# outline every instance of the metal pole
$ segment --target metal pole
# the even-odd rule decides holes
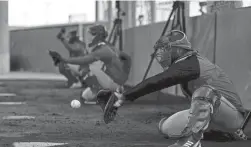
[[[119,50],[122,51],[123,49],[123,39],[122,34],[123,36],[122,31],[122,20],[120,15],[121,13],[120,1],[116,1],[117,15],[117,19],[119,20],[118,23],[119,24],[118,28],[119,42]]]
[[[166,30],[168,27],[172,16],[176,10],[175,4],[173,4],[173,8],[170,15],[169,16],[168,20],[162,32],[161,36],[163,36],[165,34]],[[151,59],[146,71],[144,77],[143,78],[143,82],[145,80],[150,69],[152,65],[154,58],[155,53],[156,55],[157,49],[155,49],[153,54],[151,55]]]
[[[119,33],[119,48],[121,52],[123,49],[123,36],[122,23],[122,19],[120,19]]]
[[[96,12],[95,19],[97,21],[99,21],[100,17],[99,12],[100,12],[99,8],[100,9],[99,1],[96,1],[95,4],[95,12],[96,10],[95,14]]]

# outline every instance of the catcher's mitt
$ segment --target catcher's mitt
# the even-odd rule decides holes
[[[117,112],[118,108],[113,106],[115,105],[114,104],[117,100],[117,98],[115,94],[112,94],[109,99],[105,107],[104,112],[104,120],[106,124],[107,124],[114,120],[117,114]]]
[[[117,100],[117,98],[115,94],[113,94],[113,92],[109,90],[100,90],[97,95],[97,102],[101,107],[104,113],[104,122],[107,124],[114,120],[117,113],[117,108],[113,106],[114,104]]]
[[[51,56],[55,66],[56,66],[61,62],[62,58],[60,54],[55,51],[52,51],[50,50],[48,51],[50,56]]]
[[[106,105],[109,99],[112,94],[112,91],[103,89],[101,90],[97,93],[96,99],[97,97],[97,105],[98,103],[103,111],[104,111]]]
[[[57,33],[57,38],[61,40],[65,39],[63,38],[63,34],[65,34],[65,28],[62,28],[58,34]]]

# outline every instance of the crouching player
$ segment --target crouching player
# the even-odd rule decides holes
[[[200,141],[203,137],[204,133],[209,130],[213,130],[230,133],[237,139],[246,141],[247,137],[243,132],[241,127],[244,122],[244,115],[245,111],[239,96],[236,91],[234,85],[224,71],[219,67],[208,60],[192,49],[190,44],[185,34],[180,31],[174,30],[161,37],[155,44],[154,48],[158,50],[155,57],[163,68],[163,72],[147,79],[137,85],[133,88],[122,93],[115,92],[113,96],[106,102],[105,113],[112,115],[106,117],[110,117],[108,122],[113,120],[117,109],[122,105],[125,100],[133,101],[142,96],[180,83],[184,92],[191,100],[191,105],[189,110],[184,110],[173,115],[168,118],[163,118],[159,124],[159,129],[161,133],[170,138],[176,138],[179,140],[174,144],[168,147],[201,147],[201,142]]]
[[[59,57],[59,60],[65,63],[69,64],[85,66],[89,66],[90,72],[84,77],[83,77],[85,81],[88,86],[82,93],[81,100],[82,103],[88,101],[92,101],[96,102],[96,95],[99,90],[102,89],[116,90],[124,85],[128,78],[131,66],[131,58],[127,54],[123,52],[118,50],[104,40],[107,38],[108,34],[104,26],[100,25],[95,25],[89,28],[89,32],[91,36],[91,41],[88,45],[91,51],[88,55],[76,57],[65,58]]]
[[[79,40],[79,38],[77,35],[77,31],[70,31],[65,34],[65,30],[63,27],[59,33],[57,36],[57,37],[68,51],[69,51],[69,56],[72,57],[83,56],[87,54],[85,47],[85,43]],[[81,80],[81,77],[80,70],[88,70],[88,67],[80,67],[79,65],[67,64],[66,64],[62,62],[58,62],[56,65],[58,68],[60,73],[66,77],[68,81],[68,86],[71,88],[81,88],[84,81]]]

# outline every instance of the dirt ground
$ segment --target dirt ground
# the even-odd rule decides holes
[[[141,98],[141,100],[127,104],[119,110],[119,115],[115,121],[107,125],[102,121],[102,112],[99,106],[95,105],[84,105],[78,109],[71,109],[70,104],[71,100],[79,98],[81,89],[68,89],[64,87],[64,82],[40,81],[2,81],[4,84],[0,86],[0,93],[14,93],[18,95],[15,97],[0,97],[0,102],[25,102],[28,104],[22,105],[16,105],[0,106],[0,115],[1,119],[0,130],[0,146],[8,147],[12,146],[13,142],[52,142],[69,143],[63,146],[75,147],[147,147],[166,147],[175,141],[163,138],[159,133],[157,129],[157,125],[159,121],[164,115],[167,116],[184,109],[189,106],[185,100],[178,98],[167,98],[165,102],[159,102],[155,97],[153,100]],[[239,142],[221,142],[203,141],[203,147],[219,147],[226,146],[230,147],[234,146],[249,147],[251,146],[251,141]],[[35,116],[35,120],[3,120],[2,116],[21,115]],[[251,134],[250,124],[247,128],[248,134]]]

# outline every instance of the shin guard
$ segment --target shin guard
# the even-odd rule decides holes
[[[192,97],[192,100],[190,110],[190,114],[188,118],[188,122],[185,128],[182,133],[185,135],[189,135],[195,133],[197,133],[201,131],[204,132],[208,127],[211,119],[211,115],[214,111],[219,105],[220,99],[221,96],[211,87],[207,86],[203,86],[195,91]]]
[[[74,76],[70,70],[70,69],[67,68],[67,64],[66,66],[64,63],[60,63],[58,64],[59,72],[63,75],[68,79],[68,83],[72,84],[78,82],[78,79]]]

